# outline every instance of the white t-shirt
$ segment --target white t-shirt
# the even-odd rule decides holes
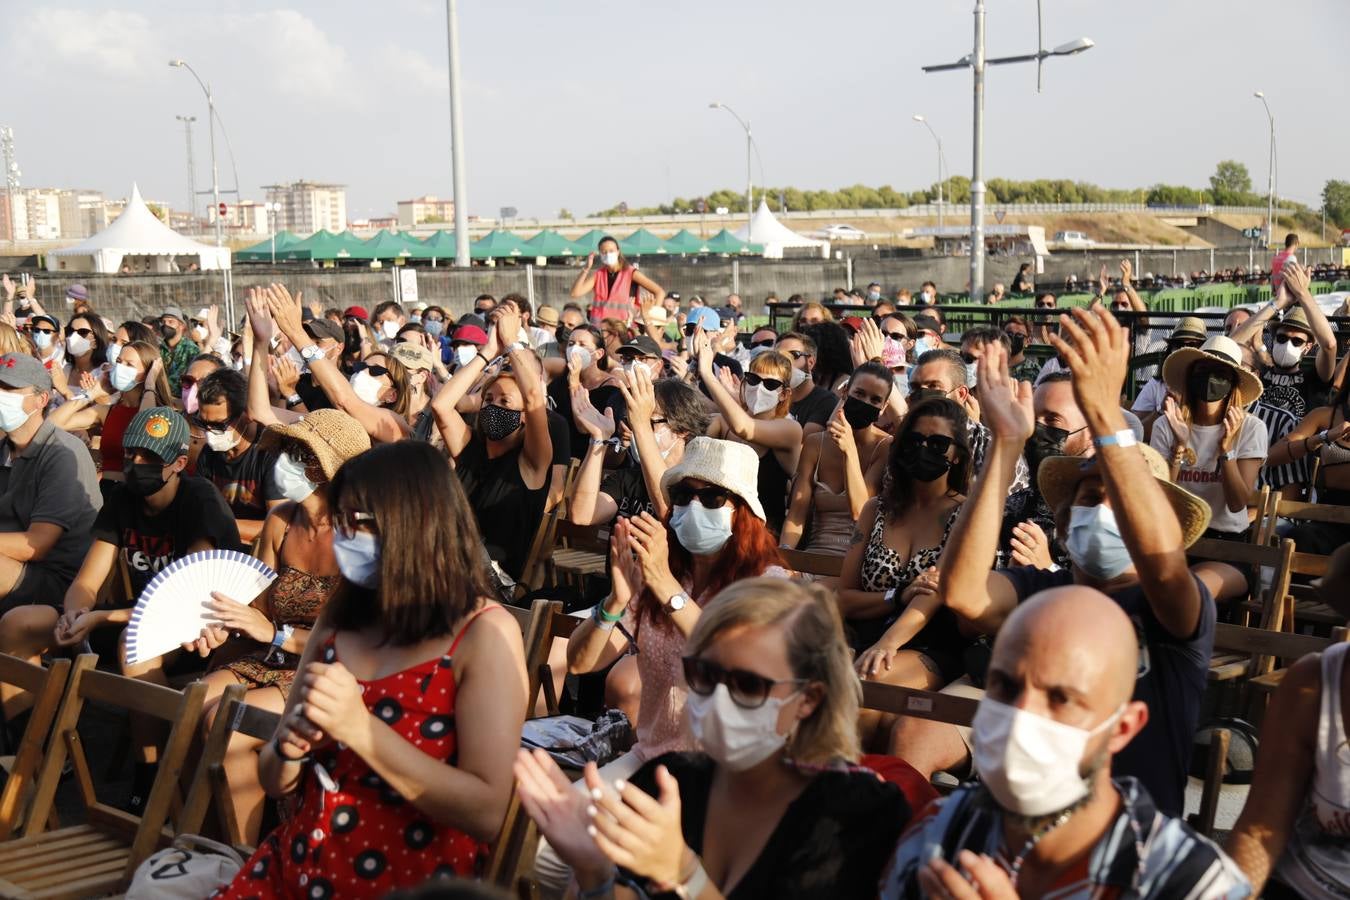
[[[1143,386],[1131,407],[1136,414],[1161,413],[1168,390],[1166,385],[1160,378],[1151,378]]]
[[[1218,466],[1219,443],[1223,433],[1223,424],[1204,426],[1192,424],[1189,445],[1196,455],[1195,464],[1181,466],[1175,483],[1208,502],[1213,514],[1210,527],[1218,531],[1233,533],[1244,531],[1250,525],[1246,508],[1235,512],[1228,509],[1222,483],[1222,474]],[[1231,455],[1238,460],[1267,458],[1268,438],[1265,424],[1256,416],[1248,415],[1245,419]],[[1152,447],[1170,460],[1174,440],[1169,421],[1163,416],[1155,421],[1150,442]]]

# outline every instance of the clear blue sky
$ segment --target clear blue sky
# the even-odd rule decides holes
[[[970,73],[922,74],[920,65],[957,59],[970,50],[972,0],[717,0],[564,3],[557,0],[460,0],[470,211],[488,217],[510,204],[526,215],[552,215],[562,206],[580,214],[624,200],[635,206],[744,183],[744,141],[736,122],[707,103],[720,99],[751,120],[769,183],[826,189],[858,182],[914,189],[935,181],[934,145],[911,115],[922,111],[943,137],[952,172],[970,171]],[[29,4],[0,0],[7,21],[0,42],[7,69],[0,121],[14,128],[26,186],[89,186],[122,197],[136,179],[147,197],[184,205],[187,191],[183,134],[174,114],[197,114],[198,185],[209,185],[204,99],[188,74],[165,63],[182,55],[212,84],[234,147],[245,197],[261,198],[258,185],[302,177],[347,183],[351,217],[392,212],[396,200],[424,193],[450,194],[444,3],[434,0],[227,2],[124,0]],[[1246,162],[1258,191],[1265,188],[1267,125],[1253,89],[1265,90],[1277,119],[1282,194],[1315,204],[1327,177],[1350,178],[1350,128],[1342,102],[1350,83],[1350,56],[1344,52],[1350,8],[1346,0],[1309,0],[1280,4],[1247,0],[1045,0],[1048,45],[1087,35],[1099,46],[1083,56],[1047,63],[1045,93],[1036,95],[1034,65],[989,70],[985,177],[1069,177],[1117,187],[1166,182],[1203,186],[1220,158]],[[1035,0],[989,0],[988,41],[991,56],[1035,50]],[[222,148],[222,183],[230,182]]]

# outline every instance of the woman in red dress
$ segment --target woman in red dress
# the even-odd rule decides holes
[[[408,441],[378,446],[343,465],[330,485],[336,532],[333,546],[343,581],[315,624],[275,738],[260,751],[259,772],[264,787],[274,798],[298,791],[296,814],[266,838],[219,898],[376,898],[440,875],[478,875],[504,818],[512,786],[512,762],[526,714],[526,679],[520,633],[513,619],[490,600],[481,542],[471,511],[446,458],[427,445]]]

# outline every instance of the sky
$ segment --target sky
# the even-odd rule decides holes
[[[751,122],[767,183],[813,189],[864,183],[913,190],[936,181],[936,146],[912,114],[924,113],[942,139],[951,173],[970,172],[972,103],[970,71],[924,74],[920,66],[957,60],[971,50],[973,0],[590,0],[459,0],[469,212],[489,218],[511,205],[524,217],[551,217],[564,207],[579,216],[624,201],[635,207],[745,184],[745,136],[733,118],[708,103],[723,101]],[[120,198],[135,180],[147,198],[185,207],[188,193],[184,134],[174,115],[194,115],[198,188],[210,186],[205,99],[191,75],[166,63],[181,56],[211,85],[234,152],[244,199],[262,199],[261,185],[301,178],[347,184],[350,219],[394,213],[397,200],[427,194],[451,196],[445,3],[440,0],[272,0],[112,0],[108,2],[0,0],[0,52],[7,73],[0,94],[0,125],[12,126],[25,187],[90,187]],[[1088,35],[1098,46],[1083,55],[1046,62],[1044,93],[1035,93],[1035,65],[996,67],[987,72],[984,176],[1020,179],[1064,177],[1120,188],[1169,183],[1203,186],[1221,158],[1245,162],[1257,191],[1265,191],[1269,129],[1255,90],[1264,90],[1276,118],[1280,194],[1316,206],[1327,178],[1350,178],[1350,118],[1342,114],[1350,67],[1343,43],[1350,17],[1347,0],[1104,0],[1044,0],[1047,46]],[[1035,0],[988,0],[989,56],[1036,50]],[[217,135],[221,184],[232,184],[228,157]]]

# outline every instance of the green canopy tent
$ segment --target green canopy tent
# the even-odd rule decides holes
[[[645,255],[664,254],[668,252],[664,241],[644,228],[641,228],[619,241],[620,251],[626,256],[632,257]]]
[[[707,242],[702,238],[685,229],[683,229],[664,242],[668,252],[678,254],[694,254],[711,252]]]
[[[303,253],[299,255],[286,255],[290,248],[302,241],[298,236],[287,230],[283,230],[273,237],[237,252],[232,256],[236,261],[245,262],[270,262],[273,258],[273,250],[275,246],[275,260],[280,261],[293,261],[299,259],[309,259]]]
[[[585,256],[591,253],[598,252],[598,244],[601,239],[609,234],[599,229],[592,229],[572,241],[576,249],[577,254],[581,256]]]
[[[306,254],[303,258],[319,261],[337,259],[346,245],[339,235],[321,229],[287,248],[287,254],[300,253]]]
[[[473,242],[470,247],[471,258],[480,259],[497,259],[524,256],[528,251],[521,239],[512,233],[498,229],[494,229],[477,241]]]
[[[569,257],[577,255],[577,248],[575,244],[564,237],[556,231],[544,230],[522,243],[526,250],[526,255],[538,257]]]
[[[410,242],[403,237],[392,233],[385,228],[362,244],[375,259],[388,260],[403,258],[429,259],[432,255],[425,245],[415,241]]]
[[[342,243],[338,258],[362,260],[373,260],[377,258],[365,242],[348,229],[335,236]]]
[[[752,245],[740,240],[729,231],[724,228],[706,242],[710,252],[721,254],[756,253],[762,252],[762,248],[757,245]]]
[[[430,257],[434,259],[444,259],[453,260],[455,256],[455,236],[453,231],[439,230],[432,235],[420,242],[427,251]]]

